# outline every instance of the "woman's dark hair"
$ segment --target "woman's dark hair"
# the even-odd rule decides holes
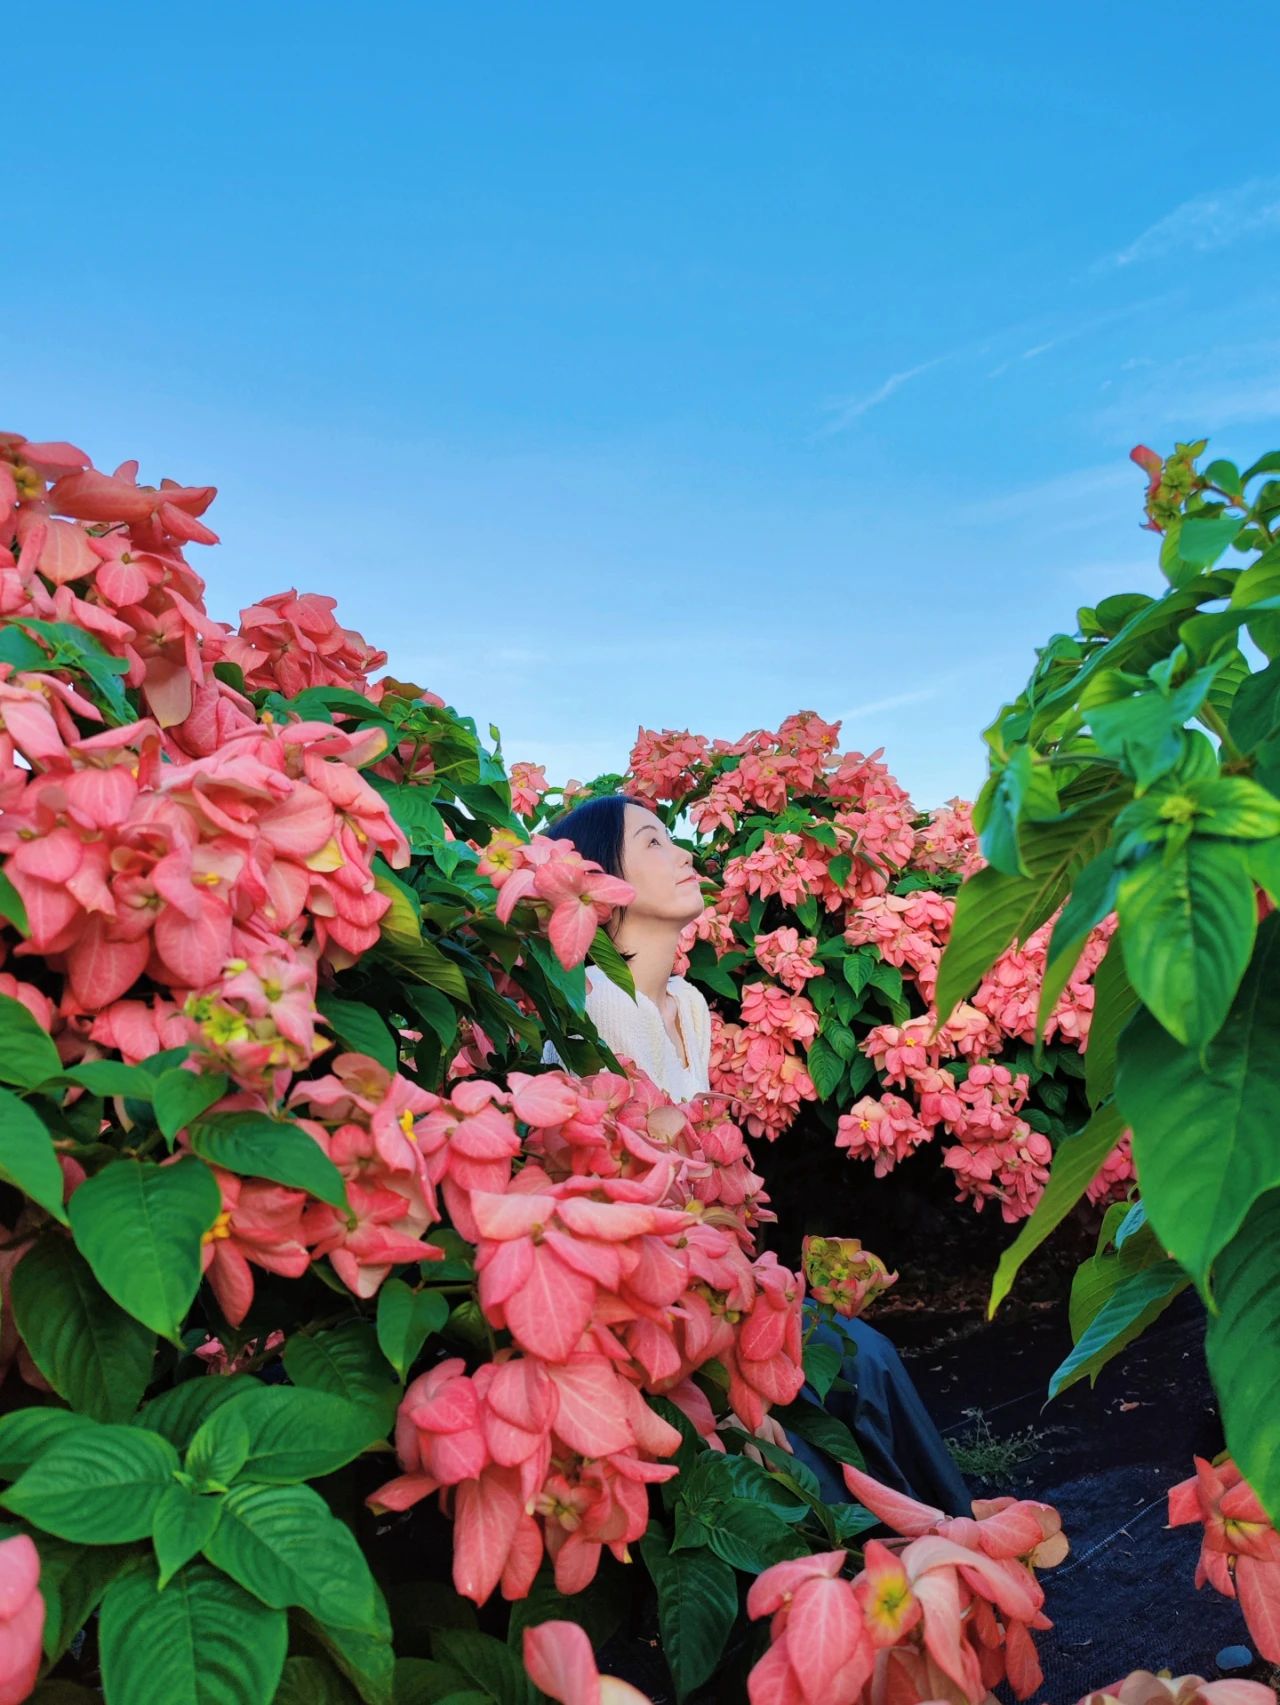
[[[616,793],[596,796],[580,802],[555,820],[543,831],[549,839],[570,839],[582,857],[598,864],[610,875],[622,878],[625,809],[628,804],[644,805],[644,802],[624,794]]]
[[[624,794],[617,793],[596,796],[577,804],[542,831],[551,839],[568,838],[583,858],[596,863],[608,874],[617,877],[623,877],[623,847],[625,835],[625,810],[628,803],[648,809],[646,802]],[[618,916],[625,915],[626,908],[620,908]],[[626,960],[633,955],[623,954]]]

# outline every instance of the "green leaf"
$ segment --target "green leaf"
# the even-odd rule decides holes
[[[117,677],[128,673],[128,660],[109,654],[92,634],[80,626],[62,622],[52,622],[23,616],[18,618],[23,628],[35,631],[47,640],[53,648],[52,663],[53,667],[66,667],[83,672],[120,722],[133,721],[135,713]],[[43,667],[50,667],[49,660],[44,660]]]
[[[432,796],[429,788],[413,784],[395,784],[379,788],[396,822],[406,834],[415,850],[423,850],[445,840],[445,826],[439,811],[432,802]]]
[[[427,1338],[441,1329],[449,1315],[449,1304],[445,1297],[434,1291],[415,1291],[400,1279],[387,1279],[378,1294],[377,1331],[379,1346],[403,1382]]]
[[[816,1391],[819,1399],[825,1401],[832,1384],[839,1372],[842,1361],[841,1353],[836,1346],[814,1340],[805,1347],[803,1360],[806,1383]]]
[[[1014,940],[1025,941],[1064,901],[1076,876],[1101,851],[1111,819],[1125,798],[1120,793],[1099,796],[1069,814],[1048,823],[1027,824],[1021,848],[1030,876],[1007,876],[988,867],[967,880],[959,891],[950,939],[940,962],[935,1009],[944,1020],[958,1003],[969,996],[998,957]]]
[[[1280,905],[1280,836],[1269,841],[1251,844],[1246,851],[1246,859],[1250,876],[1260,887],[1264,889],[1275,905]]]
[[[184,1158],[168,1166],[126,1159],[113,1161],[78,1187],[70,1202],[70,1219],[75,1240],[106,1292],[134,1317],[176,1343],[201,1278],[201,1237],[213,1225],[222,1205],[217,1181],[201,1160]]]
[[[68,1223],[63,1205],[63,1178],[51,1136],[41,1119],[29,1105],[8,1090],[0,1089],[0,1178],[13,1185],[31,1198],[62,1224]]]
[[[983,853],[992,867],[1009,875],[1029,876],[1020,848],[1020,826],[1024,820],[1052,818],[1059,813],[1058,799],[1049,768],[1036,762],[1036,756],[1029,745],[1015,747],[1005,766],[984,787],[979,811],[975,809],[975,823],[980,815],[981,844]]]
[[[367,1004],[346,1000],[323,991],[317,997],[316,1005],[340,1042],[353,1051],[367,1055],[391,1073],[398,1071],[398,1058],[396,1041],[381,1016]]]
[[[1223,1027],[1202,1051],[1179,1046],[1148,1012],[1138,1012],[1121,1040],[1116,1099],[1133,1132],[1133,1152],[1148,1216],[1164,1246],[1205,1289],[1213,1261],[1238,1231],[1254,1201],[1280,1185],[1280,1147],[1275,1140],[1275,1112],[1280,1096],[1280,915],[1272,914],[1259,929],[1258,947]]]
[[[106,1097],[123,1097],[144,1102],[152,1102],[156,1081],[149,1071],[141,1065],[129,1066],[120,1061],[98,1060],[85,1062],[68,1068],[61,1074],[63,1078],[88,1089],[94,1095]]]
[[[1099,1237],[1099,1247],[1094,1256],[1082,1262],[1073,1276],[1070,1295],[1069,1322],[1073,1341],[1078,1342],[1094,1318],[1123,1282],[1139,1271],[1150,1267],[1167,1258],[1149,1227],[1139,1236],[1128,1238],[1124,1247],[1120,1246],[1118,1235],[1114,1237],[1115,1247],[1111,1247],[1117,1214],[1123,1221],[1128,1212],[1124,1203],[1115,1203],[1108,1208]]]
[[[1244,524],[1240,516],[1224,515],[1217,517],[1188,517],[1183,520],[1178,540],[1178,553],[1182,561],[1199,568],[1211,567],[1223,554],[1232,543]]]
[[[1225,459],[1218,459],[1208,464],[1203,470],[1203,477],[1221,490],[1237,497],[1242,492],[1242,481],[1240,473],[1235,464]]]
[[[1091,1107],[1096,1109],[1114,1090],[1118,1038],[1140,1003],[1125,974],[1122,950],[1116,945],[1114,937],[1094,977],[1093,984],[1095,993],[1094,1012],[1084,1061],[1086,1095]]]
[[[629,964],[622,957],[612,940],[601,926],[596,932],[588,952],[589,959],[601,969],[609,980],[634,999],[635,995],[634,978]]]
[[[238,1398],[250,1387],[259,1384],[249,1374],[202,1375],[189,1379],[161,1394],[146,1405],[135,1419],[135,1423],[144,1426],[166,1438],[181,1452],[185,1453],[206,1418],[225,1403]]]
[[[1217,676],[1228,660],[1222,658],[1198,671],[1168,694],[1155,686],[1135,695],[1089,707],[1087,714],[1094,737],[1103,752],[1127,764],[1140,787],[1148,787],[1176,765],[1183,750],[1182,730],[1203,704]]]
[[[158,1503],[153,1520],[152,1537],[159,1571],[158,1586],[163,1591],[178,1570],[204,1549],[216,1528],[221,1517],[221,1503],[217,1497],[203,1496],[175,1481],[165,1490]]]
[[[171,1139],[229,1092],[230,1082],[225,1075],[194,1073],[180,1067],[166,1071],[155,1083],[153,1097],[157,1121],[165,1137]]]
[[[179,1465],[176,1452],[166,1440],[139,1428],[105,1425],[68,1433],[53,1442],[0,1499],[4,1506],[43,1530],[64,1539],[89,1544],[120,1544],[149,1535],[155,1510]]]
[[[288,1337],[283,1356],[285,1368],[295,1385],[329,1392],[372,1410],[383,1422],[383,1432],[390,1424],[402,1392],[379,1348],[372,1323],[357,1319],[337,1329],[310,1334],[296,1333]]]
[[[224,1426],[238,1424],[247,1428],[247,1450],[242,1463],[230,1472],[257,1483],[286,1484],[323,1477],[352,1461],[383,1432],[369,1406],[320,1390],[288,1386],[258,1384],[234,1404],[220,1409],[205,1422],[192,1446],[193,1455],[202,1434],[215,1444]]]
[[[733,1448],[740,1450],[747,1446],[756,1450],[771,1464],[775,1474],[790,1491],[809,1500],[820,1499],[820,1486],[816,1474],[790,1452],[767,1440],[761,1440],[734,1427],[723,1429],[722,1435]]]
[[[375,951],[379,959],[398,968],[407,976],[436,987],[466,1005],[471,1005],[463,971],[434,944],[423,936],[422,925],[400,883],[385,876],[376,875],[375,888],[392,902],[381,920],[379,942]]]
[[[1219,776],[1195,786],[1193,793],[1195,808],[1193,831],[1196,836],[1214,836],[1245,840],[1265,840],[1280,835],[1280,799],[1255,781],[1241,776]]]
[[[1119,933],[1127,975],[1138,995],[1175,1038],[1184,1043],[1209,1041],[1222,1025],[1250,957],[1257,925],[1254,890],[1242,852],[1232,844],[1192,838],[1180,846],[1154,850],[1121,877],[1116,902],[1122,924]]]
[[[0,995],[0,1082],[28,1089],[35,1088],[62,1073],[62,1064],[56,1048],[48,1035],[23,1003],[7,995]]]
[[[240,1176],[263,1178],[301,1190],[342,1211],[350,1212],[343,1176],[314,1138],[293,1121],[273,1119],[266,1115],[248,1111],[227,1113],[194,1123],[189,1132],[191,1147],[203,1160]]]
[[[1007,1295],[1021,1266],[1063,1220],[1092,1181],[1103,1161],[1119,1141],[1125,1127],[1119,1108],[1110,1101],[1098,1109],[1084,1129],[1061,1143],[1054,1154],[1049,1181],[1032,1215],[1024,1222],[1015,1241],[1002,1254],[994,1276],[988,1310],[989,1319]]]
[[[64,1434],[95,1425],[91,1418],[71,1410],[54,1407],[23,1407],[0,1417],[0,1479],[14,1480],[56,1440]]]
[[[820,1099],[826,1100],[834,1093],[844,1074],[844,1062],[827,1041],[820,1035],[813,1039],[808,1048],[805,1064]]]
[[[710,1678],[717,1666],[738,1614],[737,1581],[732,1566],[707,1550],[672,1552],[661,1528],[653,1522],[638,1547],[656,1587],[663,1649],[676,1689],[677,1699],[681,1701]]]
[[[217,1407],[197,1428],[185,1453],[184,1471],[204,1489],[223,1490],[239,1474],[250,1454],[251,1432],[248,1414],[258,1393],[284,1388],[260,1386],[255,1380],[241,1385],[234,1402]]]
[[[297,1655],[286,1658],[280,1684],[272,1699],[272,1705],[355,1705],[356,1696],[328,1660],[309,1655]]]
[[[443,1050],[451,1048],[457,1035],[458,1017],[456,1009],[446,996],[438,990],[422,985],[411,984],[404,987],[403,994],[417,1016],[421,1018],[439,1040]]]
[[[1214,1388],[1220,1402],[1228,1449],[1274,1521],[1280,1518],[1280,1192],[1271,1191],[1256,1200],[1234,1238],[1220,1253],[1213,1273],[1217,1312],[1209,1317],[1206,1350]]]
[[[804,1519],[807,1509],[803,1496],[784,1484],[778,1475],[743,1455],[721,1453],[703,1448],[697,1453],[691,1466],[673,1483],[679,1501],[692,1513],[714,1526],[722,1509],[729,1504],[744,1501],[767,1508],[785,1522],[794,1523]],[[788,1468],[798,1466],[788,1458]]]
[[[17,671],[47,671],[50,660],[48,652],[26,633],[7,618],[0,626],[0,662],[8,663]]]
[[[11,1278],[11,1300],[18,1328],[37,1367],[53,1387],[75,1409],[106,1423],[123,1421],[133,1414],[151,1377],[155,1346],[154,1334],[115,1304],[97,1283],[89,1266],[63,1233],[39,1240],[16,1264]]]
[[[324,1623],[305,1612],[296,1612],[294,1618],[305,1632],[313,1637],[367,1705],[393,1705],[396,1663],[392,1647],[390,1626],[381,1592],[375,1587],[381,1620],[378,1633],[370,1633]]]
[[[1253,751],[1280,728],[1280,659],[1276,659],[1244,682],[1237,693],[1228,722],[1228,729],[1232,740],[1244,753]]]
[[[40,1590],[47,1606],[43,1645],[50,1669],[57,1664],[92,1614],[110,1584],[121,1571],[135,1562],[132,1548],[116,1546],[86,1546],[72,1544],[41,1533],[36,1540],[40,1558]],[[41,1701],[45,1695],[43,1686],[35,1697]]]
[[[108,1590],[101,1612],[100,1653],[106,1705],[244,1705],[257,1705],[273,1698],[282,1672],[287,1646],[287,1618],[278,1610],[269,1610],[205,1563],[192,1563],[180,1571],[162,1592],[152,1567],[121,1576]]]
[[[1176,1261],[1163,1260],[1126,1278],[1095,1316],[1075,1347],[1052,1376],[1048,1390],[1051,1399],[1087,1374],[1094,1380],[1103,1365],[1142,1332],[1187,1286],[1188,1279]]]
[[[810,1547],[780,1516],[765,1506],[739,1500],[719,1506],[714,1522],[708,1525],[709,1544],[714,1553],[735,1568],[756,1575],[775,1563],[807,1555]]]
[[[457,1676],[460,1689],[474,1689],[483,1699],[495,1701],[499,1705],[534,1705],[540,1697],[525,1673],[520,1657],[503,1642],[478,1631],[458,1629],[442,1629],[432,1635],[433,1658]]]
[[[877,960],[873,949],[859,948],[841,958],[841,969],[845,980],[855,996],[862,994],[866,987]]]
[[[0,917],[12,923],[21,935],[29,937],[30,927],[25,905],[19,893],[8,876],[0,871]]]
[[[278,1608],[296,1606],[310,1612],[321,1624],[361,1632],[390,1641],[386,1607],[352,1531],[333,1516],[322,1498],[311,1487],[245,1485],[235,1487],[224,1497],[222,1519],[205,1550],[208,1559],[265,1604]]]
[[[803,1397],[782,1408],[775,1407],[773,1414],[784,1426],[840,1463],[865,1469],[865,1460],[851,1430],[836,1417]]]

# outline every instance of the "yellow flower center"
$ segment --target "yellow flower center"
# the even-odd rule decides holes
[[[230,1210],[223,1209],[217,1216],[212,1226],[202,1237],[202,1243],[207,1244],[220,1240],[229,1238],[231,1234],[230,1224],[232,1216]]]

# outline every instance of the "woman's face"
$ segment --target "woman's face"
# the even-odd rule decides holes
[[[704,907],[699,879],[693,865],[692,853],[673,842],[667,830],[653,811],[630,803],[625,808],[621,875],[635,888],[635,897],[627,909],[627,916],[645,916],[683,924],[700,915]]]

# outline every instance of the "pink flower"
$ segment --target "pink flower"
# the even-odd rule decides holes
[[[836,1147],[845,1149],[851,1159],[873,1159],[877,1178],[884,1176],[921,1144],[929,1139],[931,1133],[920,1121],[909,1103],[899,1096],[887,1092],[878,1099],[863,1096],[846,1114],[838,1116]]]
[[[512,797],[512,808],[519,816],[530,816],[535,812],[539,801],[548,788],[548,784],[544,766],[530,763],[513,762],[510,767],[509,775]]]
[[[286,1277],[300,1277],[312,1260],[303,1234],[302,1213],[307,1200],[304,1192],[261,1180],[245,1180],[214,1167],[222,1193],[222,1210],[202,1241],[202,1266],[226,1319],[233,1326],[240,1325],[248,1311],[255,1293],[251,1264]]]
[[[825,965],[813,962],[818,945],[818,937],[810,936],[801,939],[796,928],[784,927],[756,936],[755,954],[760,965],[789,989],[799,992],[808,980],[825,974]]]
[[[39,1588],[40,1560],[35,1544],[26,1534],[0,1541],[0,1705],[18,1705],[29,1696],[34,1688],[40,1665],[45,1617],[45,1603]]]
[[[861,1314],[868,1304],[897,1281],[897,1273],[890,1274],[880,1258],[863,1248],[857,1238],[840,1239],[806,1236],[802,1245],[802,1262],[810,1294],[814,1300],[827,1305],[844,1318],[853,1318]]]
[[[649,1705],[648,1698],[626,1682],[613,1677],[601,1677],[597,1671],[591,1643],[584,1629],[575,1622],[551,1620],[523,1629],[522,1652],[525,1668],[535,1686],[561,1705]]]
[[[1135,1670],[1121,1680],[1089,1694],[1078,1705],[1276,1705],[1274,1689],[1260,1682],[1231,1678],[1208,1682],[1196,1674],[1172,1678],[1165,1673],[1157,1675],[1144,1670]]]
[[[314,593],[299,594],[292,590],[269,597],[241,612],[240,634],[225,641],[225,657],[240,666],[250,689],[273,688],[289,699],[310,686],[339,686],[363,693],[370,673],[386,664],[387,654],[369,647],[359,634],[341,627],[334,618],[335,600]]]
[[[771,1649],[752,1671],[748,1687],[753,1705],[793,1701],[798,1705],[822,1705],[831,1700],[851,1700],[860,1696],[875,1667],[875,1649],[850,1582],[839,1575],[848,1554],[837,1551],[774,1565],[762,1573],[748,1591],[747,1610],[752,1619],[771,1614]]]
[[[639,728],[629,759],[630,775],[635,785],[627,789],[652,801],[677,798],[690,789],[707,758],[707,743],[705,738],[671,730],[656,733]]]
[[[1273,1663],[1280,1661],[1280,1538],[1255,1493],[1229,1456],[1215,1466],[1197,1456],[1194,1476],[1169,1490],[1169,1525],[1204,1524],[1204,1536],[1195,1582],[1198,1589],[1207,1580],[1219,1593],[1237,1598],[1259,1653]]]

